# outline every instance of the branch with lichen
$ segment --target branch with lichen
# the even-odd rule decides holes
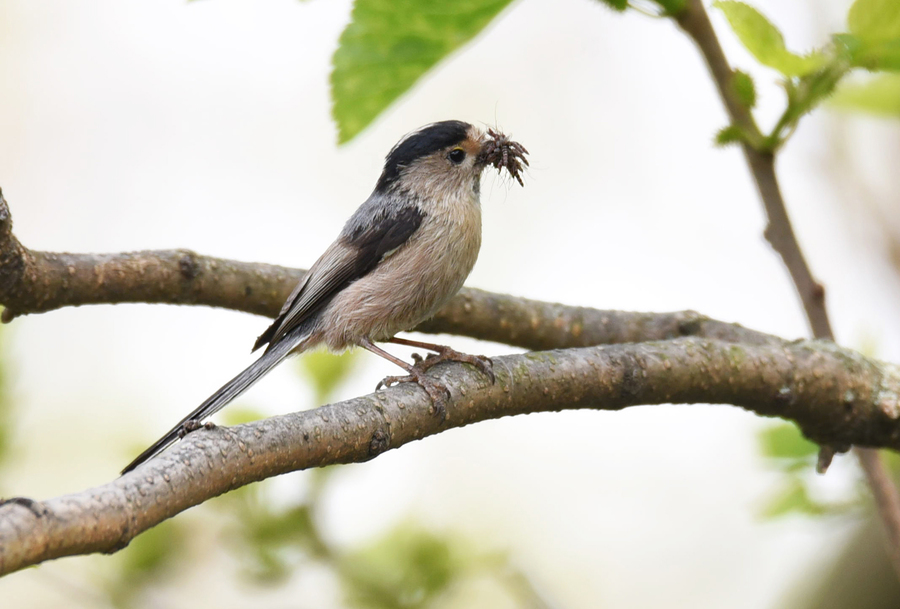
[[[494,358],[497,383],[490,385],[474,370],[460,364],[441,364],[432,370],[451,392],[444,424],[430,413],[430,399],[415,385],[407,384],[344,402],[228,428],[214,427],[194,432],[165,453],[128,474],[99,487],[41,502],[19,499],[0,504],[0,575],[57,557],[118,550],[143,531],[201,502],[249,483],[292,471],[334,464],[367,461],[384,452],[451,428],[511,415],[575,409],[619,410],[634,405],[674,403],[728,403],[765,415],[792,419],[814,440],[840,445],[872,445],[900,449],[900,370],[824,341],[762,341],[756,344],[739,344],[711,338],[692,337],[658,341],[528,353]]]

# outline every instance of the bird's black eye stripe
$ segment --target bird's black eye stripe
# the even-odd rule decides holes
[[[453,163],[458,165],[458,164],[462,163],[466,156],[466,154],[464,150],[460,148],[453,148],[448,154],[448,159]]]

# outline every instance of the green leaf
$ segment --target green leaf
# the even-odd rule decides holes
[[[884,42],[894,39],[900,39],[900,3],[896,0],[856,0],[848,12],[848,27],[851,33],[868,43],[875,43]]]
[[[628,7],[628,0],[601,0],[599,1],[607,5],[611,8],[617,11],[625,11]]]
[[[785,423],[762,430],[759,434],[759,440],[762,453],[765,457],[779,459],[805,459],[815,456],[819,449],[818,445],[804,438],[798,428],[793,423]]]
[[[725,127],[724,127],[717,132],[714,141],[715,145],[721,147],[727,146],[733,144],[739,143],[745,140],[745,134],[743,130],[735,125],[730,125]]]
[[[511,0],[356,0],[351,16],[351,21],[342,34],[332,61],[331,88],[333,102],[332,113],[337,124],[339,142],[344,143],[353,138],[436,64],[478,34],[509,4]]]
[[[730,0],[718,0],[713,5],[722,11],[735,33],[746,48],[763,64],[777,70],[786,76],[801,76],[812,72],[824,65],[825,57],[818,52],[803,56],[788,51],[781,33],[770,21],[754,8],[742,2]]]
[[[861,83],[847,83],[837,89],[830,101],[832,107],[843,110],[861,112],[875,115],[900,118],[900,74],[884,74]]]
[[[756,106],[756,93],[755,84],[751,76],[741,70],[736,70],[733,75],[730,85],[736,97],[746,108],[751,109]]]

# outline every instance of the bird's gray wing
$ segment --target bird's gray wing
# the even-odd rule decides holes
[[[285,335],[305,321],[344,287],[370,272],[387,255],[391,254],[411,237],[423,222],[424,214],[416,205],[392,206],[372,204],[361,207],[348,223],[338,240],[333,243],[314,264],[290,295],[277,318],[257,340],[254,346],[254,351],[268,342],[269,349]]]

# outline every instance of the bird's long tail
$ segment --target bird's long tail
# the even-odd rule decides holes
[[[263,376],[283,360],[302,342],[302,338],[291,340],[292,336],[285,336],[282,340],[272,346],[257,360],[218,390],[162,437],[143,452],[122,470],[122,474],[128,473],[141,464],[159,454],[184,435],[186,422],[199,422],[217,412],[248,389]]]

